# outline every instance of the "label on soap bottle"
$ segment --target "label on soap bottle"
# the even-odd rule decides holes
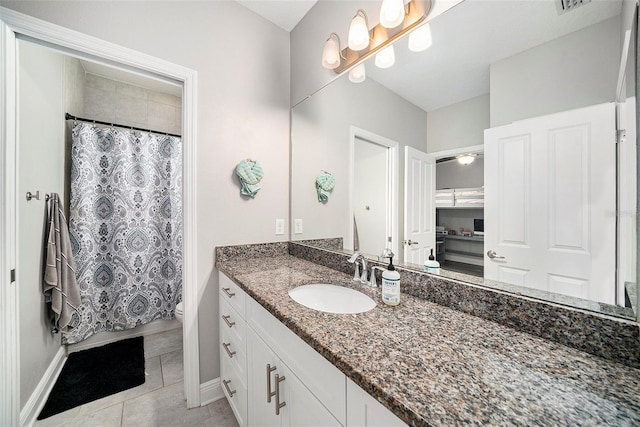
[[[394,279],[387,278],[383,276],[382,281],[382,299],[385,304],[390,305],[398,305],[400,301],[400,278]]]

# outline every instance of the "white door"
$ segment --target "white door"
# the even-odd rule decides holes
[[[362,253],[370,255],[379,255],[387,245],[388,236],[391,236],[391,198],[389,193],[388,184],[390,179],[389,160],[389,148],[356,136],[354,143],[354,161],[353,211],[355,224],[357,228],[358,244],[357,250]]]
[[[615,263],[615,210],[616,206],[615,133],[615,112],[613,104],[602,104],[522,121],[485,131],[485,278],[601,302],[614,303]]]
[[[436,163],[434,157],[411,147],[406,146],[405,151],[404,231],[404,262],[422,265],[429,255],[431,250],[436,254],[435,245],[435,179]]]

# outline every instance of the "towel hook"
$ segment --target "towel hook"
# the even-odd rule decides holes
[[[39,190],[35,192],[35,194],[29,191],[26,194],[26,199],[27,201],[31,201],[33,199],[40,200],[40,194]]]
[[[26,193],[26,199],[27,201],[31,201],[32,199],[39,200],[40,200],[40,194],[39,190],[35,192],[35,194],[31,192],[30,191]],[[51,198],[49,194],[45,194],[44,198],[45,202],[48,202],[50,199]]]

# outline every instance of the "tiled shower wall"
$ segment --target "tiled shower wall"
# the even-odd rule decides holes
[[[175,134],[181,134],[181,97],[156,91],[92,74],[86,72],[79,60],[71,57],[65,57],[65,111],[73,115],[106,122],[119,124]]]
[[[142,87],[108,79],[103,77],[91,74],[86,74],[86,81],[84,101],[84,116],[98,120],[176,134],[181,134],[181,98],[177,96],[156,92]]]

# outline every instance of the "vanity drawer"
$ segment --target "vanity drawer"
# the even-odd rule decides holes
[[[242,289],[224,274],[220,272],[219,277],[219,291],[221,296],[221,300],[227,301],[240,315],[244,320],[246,317],[245,305],[246,303],[246,294]]]
[[[238,422],[241,427],[247,426],[247,392],[246,385],[240,379],[237,372],[233,368],[229,361],[221,357],[221,386]]]
[[[230,365],[236,372],[241,382],[246,386],[246,347],[239,345],[229,332],[223,329],[220,336],[220,359]]]
[[[225,300],[221,296],[220,303],[220,324],[221,336],[223,331],[228,333],[231,340],[235,342],[241,349],[246,349],[246,322],[235,309],[231,306],[229,302]]]

